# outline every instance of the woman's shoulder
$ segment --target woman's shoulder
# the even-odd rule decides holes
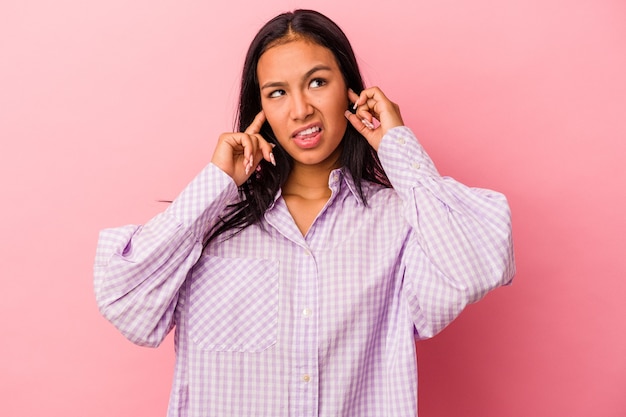
[[[390,206],[398,204],[401,202],[397,192],[391,187],[378,183],[366,180],[361,180],[361,188],[363,196],[365,200],[365,204],[372,207],[377,206]]]

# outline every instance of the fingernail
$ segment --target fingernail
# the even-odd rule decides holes
[[[356,112],[356,110],[358,106],[357,107],[357,102],[355,102],[353,106],[353,110],[355,110]]]
[[[276,163],[275,158],[273,154],[274,153],[270,153],[270,161],[274,167],[275,165],[276,167]]]
[[[347,118],[349,118],[352,113],[348,110],[347,109],[344,113],[344,116]]]
[[[373,130],[376,127],[373,124],[366,119],[364,118],[365,119],[361,119],[361,122],[368,128]]]

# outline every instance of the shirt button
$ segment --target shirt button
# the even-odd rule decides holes
[[[307,383],[310,382],[311,378],[308,374],[305,374],[302,378],[303,381]]]
[[[303,316],[308,317],[310,317],[312,313],[312,311],[311,309],[307,307],[308,308],[304,308],[302,312]]]
[[[404,138],[403,137],[399,137],[396,141],[398,143],[402,145],[404,145],[406,142]]]
[[[311,252],[307,249],[304,250],[305,255],[310,256],[311,256]]]
[[[411,167],[417,170],[420,169],[420,165],[419,162],[413,162],[411,165]]]

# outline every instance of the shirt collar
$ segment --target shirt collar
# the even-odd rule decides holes
[[[348,187],[348,189],[352,194],[356,200],[359,205],[363,205],[364,203],[361,197],[358,192],[358,188],[356,186],[353,177],[349,171],[346,167],[342,167],[332,171],[329,177],[329,188],[337,193],[341,190],[344,184]]]

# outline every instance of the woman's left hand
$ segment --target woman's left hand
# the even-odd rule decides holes
[[[346,117],[359,133],[361,133],[374,149],[377,150],[382,138],[388,130],[395,127],[404,125],[400,112],[399,106],[388,99],[378,87],[372,87],[363,90],[359,96],[349,88],[348,93],[349,100],[357,106],[355,115],[348,110],[345,114]]]

